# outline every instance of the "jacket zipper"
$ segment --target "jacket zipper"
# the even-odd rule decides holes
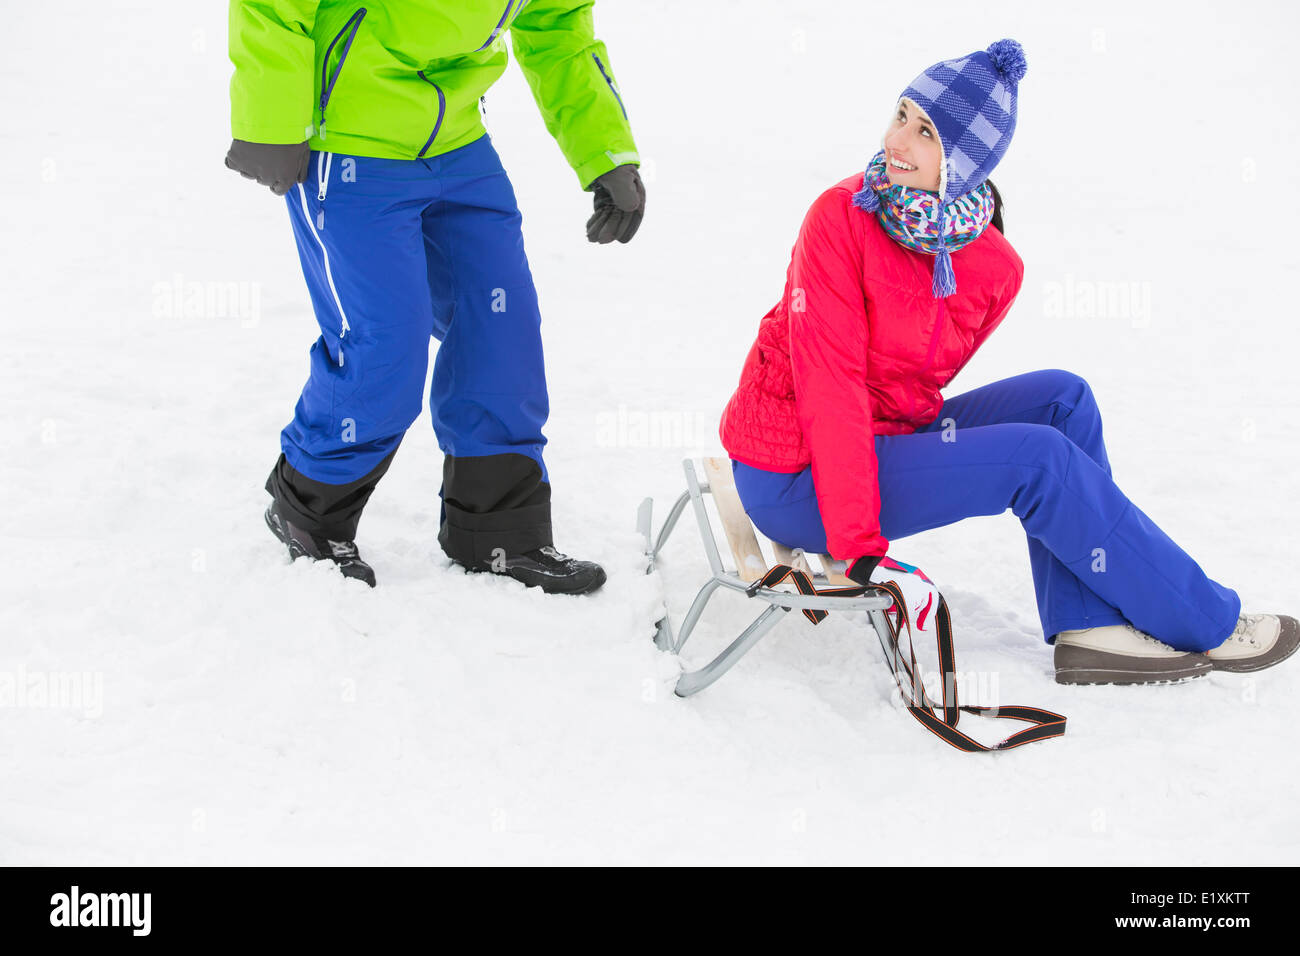
[[[514,5],[514,0],[508,0],[506,7],[498,23],[487,40],[475,52],[482,51],[492,44],[502,31],[512,9]]]
[[[444,92],[438,84],[432,80],[422,71],[418,71],[418,76],[433,87],[437,92],[439,100],[439,107],[438,116],[433,130],[416,157],[423,158],[437,136],[445,116],[446,100]],[[475,52],[483,51],[494,42],[504,28],[515,5],[515,0],[509,0],[496,26],[488,38]],[[485,118],[486,114],[484,104],[485,97],[480,97],[480,114]]]
[[[416,157],[423,158],[436,139],[445,115],[446,99],[443,89],[422,71],[418,71],[418,76],[433,87],[437,92],[439,100],[439,107],[438,116],[433,130]],[[492,44],[502,32],[512,12],[515,8],[515,0],[509,0],[496,26],[488,38],[475,52],[482,51]],[[479,104],[481,116],[486,119],[485,97],[481,97]],[[527,1],[521,0],[520,6]]]
[[[599,69],[602,76],[613,93],[619,105],[623,115],[624,119],[627,119],[627,113],[624,104],[618,91],[612,79],[606,70],[598,55],[593,52],[592,57]]]
[[[325,112],[327,105],[361,23],[367,13],[367,9],[363,7],[354,12],[336,36],[331,40],[322,64],[321,83],[319,138],[324,139],[326,130]],[[340,56],[332,75],[328,74],[330,59],[336,46],[346,33],[347,37],[340,52]]]
[[[446,103],[445,95],[442,89],[422,71],[418,71],[418,76],[437,91],[439,102],[438,116],[434,127],[426,142],[417,155],[417,158],[423,158],[437,136],[444,118]]]

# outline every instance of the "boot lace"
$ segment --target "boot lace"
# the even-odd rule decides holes
[[[359,551],[354,541],[336,541],[331,539],[327,539],[332,555],[336,559],[351,559],[359,557]]]
[[[1126,623],[1124,626],[1135,634],[1144,641],[1153,645],[1165,648],[1170,647],[1163,642],[1136,628],[1132,624]]]
[[[1252,646],[1258,646],[1254,632],[1255,626],[1262,618],[1263,614],[1243,614],[1239,618],[1233,632],[1225,641],[1235,641],[1241,644],[1248,644]]]

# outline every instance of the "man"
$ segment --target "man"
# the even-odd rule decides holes
[[[311,370],[266,486],[273,498],[265,520],[293,555],[334,561],[345,575],[376,584],[354,541],[361,512],[422,406],[430,335],[440,340],[429,399],[434,428],[444,455],[440,544],[450,558],[471,570],[504,574],[550,593],[588,593],[606,580],[600,565],[567,557],[553,547],[548,476],[542,453],[548,405],[536,293],[526,258],[514,192],[481,121],[481,97],[507,65],[506,31],[546,124],[595,206],[586,231],[591,242],[629,241],[640,226],[645,199],[636,149],[605,46],[594,38],[591,0],[376,0],[365,6],[336,0],[232,0],[230,11],[232,134],[226,165],[285,197],[320,333],[311,350]]]

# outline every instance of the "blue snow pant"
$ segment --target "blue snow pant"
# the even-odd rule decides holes
[[[1180,650],[1202,651],[1218,646],[1231,634],[1241,610],[1239,594],[1215,582],[1116,486],[1103,444],[1101,415],[1087,382],[1069,371],[1051,369],[1030,372],[983,386],[945,400],[935,421],[909,434],[876,437],[881,533],[891,541],[978,515],[997,515],[1009,508],[1019,517],[1028,539],[1029,558],[1044,637],[1050,644],[1062,630],[1127,623]],[[770,539],[817,554],[826,552],[826,535],[817,504],[810,466],[797,473],[770,472],[732,461],[737,490],[754,524]]]
[[[525,252],[514,192],[488,135],[463,147],[425,160],[395,160],[312,152],[308,179],[285,196],[320,335],[310,350],[310,376],[281,439],[282,455],[266,484],[291,523],[332,539],[353,540],[362,509],[422,406],[431,336],[439,340],[429,399],[433,425],[444,456],[440,542],[449,556],[463,563],[487,563],[498,546],[511,554],[551,544],[549,480],[542,454],[548,409],[538,302]]]

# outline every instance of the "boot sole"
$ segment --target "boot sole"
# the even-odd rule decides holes
[[[1104,684],[1137,685],[1179,683],[1205,676],[1214,668],[1212,663],[1201,654],[1190,653],[1176,657],[1162,658],[1129,657],[1075,646],[1057,644],[1055,654],[1055,679],[1058,684]]]
[[[1214,670],[1233,673],[1250,673],[1271,667],[1292,656],[1300,645],[1300,624],[1294,617],[1280,616],[1281,628],[1276,642],[1269,652],[1255,657],[1236,660],[1219,661],[1207,656]]]
[[[1128,686],[1149,685],[1153,686],[1184,683],[1207,676],[1213,668],[1204,668],[1198,671],[1169,676],[1136,674],[1130,671],[1056,671],[1056,682],[1065,685],[1124,685]]]

